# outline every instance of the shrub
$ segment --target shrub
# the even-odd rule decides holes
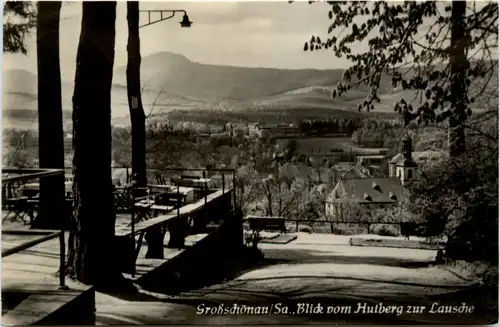
[[[299,225],[299,232],[312,233],[312,228],[310,226],[304,225]]]
[[[333,234],[338,235],[347,235],[345,236],[360,234],[359,228],[351,226],[334,226],[333,229]]]
[[[400,230],[397,226],[390,224],[383,224],[381,225],[376,225],[371,228],[371,232],[378,235],[383,236],[399,236],[401,235]]]

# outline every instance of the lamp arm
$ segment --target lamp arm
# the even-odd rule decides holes
[[[166,20],[170,19],[174,17],[176,13],[182,13],[185,15],[187,14],[185,10],[139,10],[139,13],[144,12],[148,13],[148,22],[144,24],[139,26],[139,28],[141,28],[147,26]],[[160,18],[157,20],[152,21],[151,18],[151,13],[160,13]],[[164,13],[170,13],[171,15],[166,17],[162,17]]]

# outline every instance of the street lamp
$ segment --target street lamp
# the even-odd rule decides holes
[[[148,22],[138,27],[140,28],[160,22],[174,17],[176,13],[183,13],[183,18],[181,22],[179,22],[181,26],[182,27],[189,28],[194,23],[190,21],[186,11],[184,10],[141,10],[138,12],[144,12],[148,13]],[[154,18],[152,21],[151,14],[153,13],[158,13],[160,14],[160,18],[155,20]],[[164,14],[169,14],[168,16],[164,16]]]

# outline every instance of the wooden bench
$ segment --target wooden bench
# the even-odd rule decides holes
[[[163,238],[168,228],[172,238],[175,234],[176,239],[183,240],[187,235],[187,230],[183,230],[187,225],[187,219],[194,214],[205,208],[205,200],[203,199],[195,202],[186,204],[180,207],[174,208],[164,205],[152,203],[149,209],[158,212],[164,212],[161,215],[142,220],[137,222],[132,230],[131,225],[125,226],[116,226],[115,231],[115,235],[119,243],[127,243],[129,248],[133,247],[132,253],[125,251],[123,260],[127,262],[135,264],[144,238],[148,232],[152,232],[161,242],[155,239],[155,245],[159,248],[152,251],[159,254],[163,252]],[[229,196],[232,190],[228,189],[223,192],[220,190],[208,195],[206,201],[207,205],[214,202],[219,198],[225,195]],[[140,236],[135,244],[135,235]],[[148,248],[148,252],[152,249]],[[130,268],[123,268],[128,270]]]
[[[420,234],[420,225],[414,222],[404,222],[400,224],[401,232],[401,233],[405,238],[405,240],[409,240],[409,237],[412,236],[416,236]]]
[[[249,226],[252,231],[252,235],[251,239],[247,241],[247,245],[251,242],[253,247],[256,247],[261,238],[259,233],[266,230],[271,231],[278,231],[286,235],[286,228],[285,221],[284,217],[261,217],[249,216],[245,219],[249,222]]]
[[[285,218],[281,217],[246,217],[250,225],[250,229],[256,231],[261,231],[265,230],[274,231],[278,231],[286,234]]]

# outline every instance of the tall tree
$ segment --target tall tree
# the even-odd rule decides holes
[[[25,42],[26,35],[30,34],[36,23],[36,14],[32,2],[26,1],[5,1],[4,3],[3,20],[3,51],[10,53],[18,53],[27,54],[27,48]]]
[[[498,73],[498,61],[494,56],[494,51],[498,46],[498,4],[494,2],[474,2],[455,1],[448,3],[433,1],[420,2],[408,1],[402,2],[331,1],[328,15],[332,22],[327,31],[331,36],[324,39],[314,36],[304,45],[304,50],[332,49],[336,56],[340,58],[344,57],[353,63],[344,73],[345,82],[339,83],[332,93],[333,97],[338,97],[352,88],[363,84],[370,88],[367,97],[358,109],[373,110],[375,102],[381,102],[377,92],[392,82],[392,86],[417,91],[416,96],[420,95],[421,99],[414,109],[411,99],[402,99],[395,105],[395,110],[402,114],[406,124],[415,119],[423,122],[449,120],[449,151],[452,159],[460,156],[465,150],[464,123],[471,114],[470,105],[481,96],[485,88]],[[355,45],[364,45],[365,51],[355,51]]]
[[[147,186],[146,165],[146,144],[145,115],[141,97],[140,74],[141,57],[140,50],[139,23],[139,1],[128,1],[127,6],[128,36],[127,53],[128,51],[127,78],[127,93],[131,120],[132,138],[132,170],[137,182],[138,186],[143,187]]]
[[[81,31],[77,55],[77,61],[73,102],[73,144],[74,204],[68,258],[69,273],[85,284],[95,285],[101,288],[111,287],[124,280],[115,261],[114,245],[115,219],[113,201],[111,173],[111,91],[114,61],[116,2],[90,2],[83,2]]]
[[[61,89],[61,81],[59,51],[59,28],[61,5],[61,1],[39,1],[37,5],[37,35],[38,101],[39,149],[39,168],[49,168],[64,169],[64,140]],[[32,227],[39,228],[58,228],[63,224],[67,223],[67,211],[65,205],[65,197],[64,174],[46,178],[41,178],[40,183],[40,212]]]

